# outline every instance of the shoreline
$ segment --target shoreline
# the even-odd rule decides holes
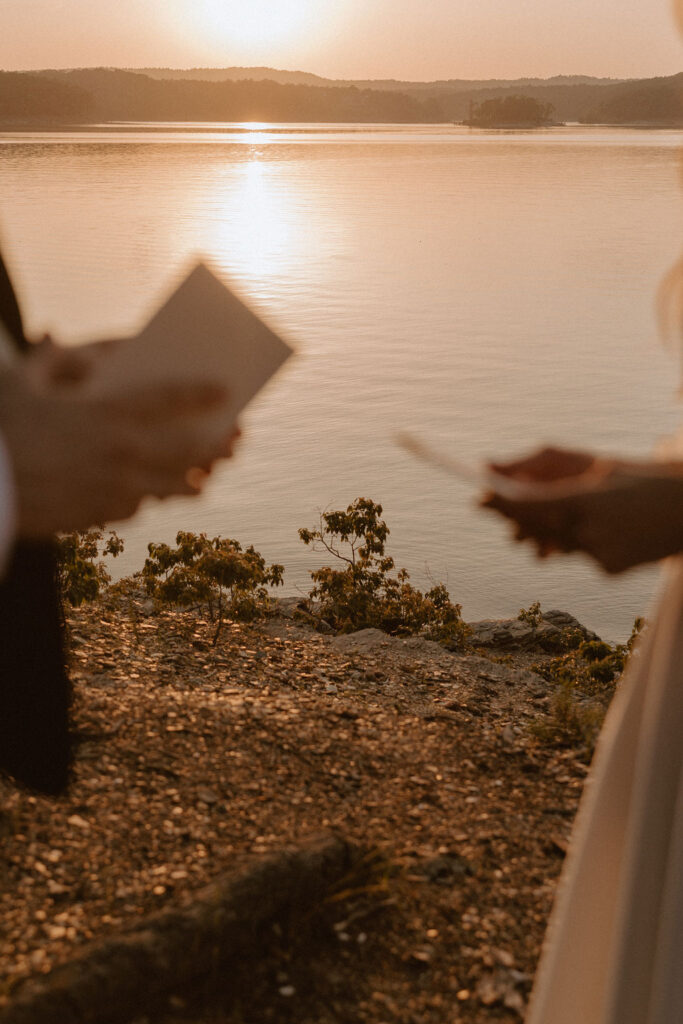
[[[117,122],[93,124],[75,124],[60,122],[38,121],[0,121],[0,132],[69,134],[74,133],[94,134],[104,132],[124,133],[133,130],[152,133],[158,132],[181,131],[192,133],[214,132],[220,130],[219,125],[231,125],[230,131],[251,134],[255,129],[239,125],[251,125],[253,122],[223,122],[205,121],[183,122]],[[402,122],[290,121],[264,122],[264,127],[258,130],[287,131],[286,125],[296,124],[301,131],[312,130],[320,126],[348,125],[374,127],[378,125],[391,128],[426,127],[473,127],[483,130],[534,131],[552,128],[579,128],[649,130],[683,131],[683,119],[679,122],[654,122],[602,123],[560,122],[549,125],[506,125],[486,126],[472,125],[465,122]]]

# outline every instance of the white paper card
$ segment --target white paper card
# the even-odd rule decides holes
[[[91,394],[113,395],[151,388],[161,385],[212,384],[224,387],[229,391],[229,403],[202,419],[202,430],[213,436],[225,432],[248,403],[293,353],[293,349],[223,283],[206,264],[200,263],[194,268],[136,337],[120,340],[99,360],[91,379]]]
[[[473,465],[439,451],[410,434],[403,432],[396,436],[397,443],[405,450],[440,469],[473,485],[481,491],[492,491],[509,500],[522,501],[547,496],[547,487],[529,482],[516,480],[494,471],[485,466]]]

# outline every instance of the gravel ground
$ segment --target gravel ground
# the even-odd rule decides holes
[[[374,889],[331,902],[307,931],[277,937],[259,962],[245,965],[249,981],[229,1010],[221,1007],[220,994],[172,994],[164,1021],[324,1024],[341,1021],[375,1024],[521,1021],[567,839],[587,769],[572,753],[539,747],[527,727],[547,702],[548,684],[527,669],[530,659],[454,655],[425,640],[396,640],[371,631],[346,637],[320,636],[283,617],[252,625],[227,624],[214,649],[210,625],[185,612],[152,614],[145,602],[129,601],[118,610],[99,603],[71,614],[70,625],[78,750],[74,783],[68,797],[51,802],[0,783],[1,872],[0,1006],[28,976],[48,972],[87,943],[121,931],[162,906],[188,900],[204,884],[281,845],[332,829],[379,853],[383,867]]]

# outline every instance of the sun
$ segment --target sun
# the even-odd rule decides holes
[[[193,19],[198,27],[213,43],[228,47],[257,51],[273,45],[302,39],[315,25],[316,9],[315,0],[195,0],[193,7]]]

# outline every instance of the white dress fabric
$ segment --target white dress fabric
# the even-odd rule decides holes
[[[574,831],[532,997],[527,1024],[681,1024],[683,1018],[683,557],[676,557],[667,564],[666,581],[657,612],[635,656],[631,660],[606,719]]]

